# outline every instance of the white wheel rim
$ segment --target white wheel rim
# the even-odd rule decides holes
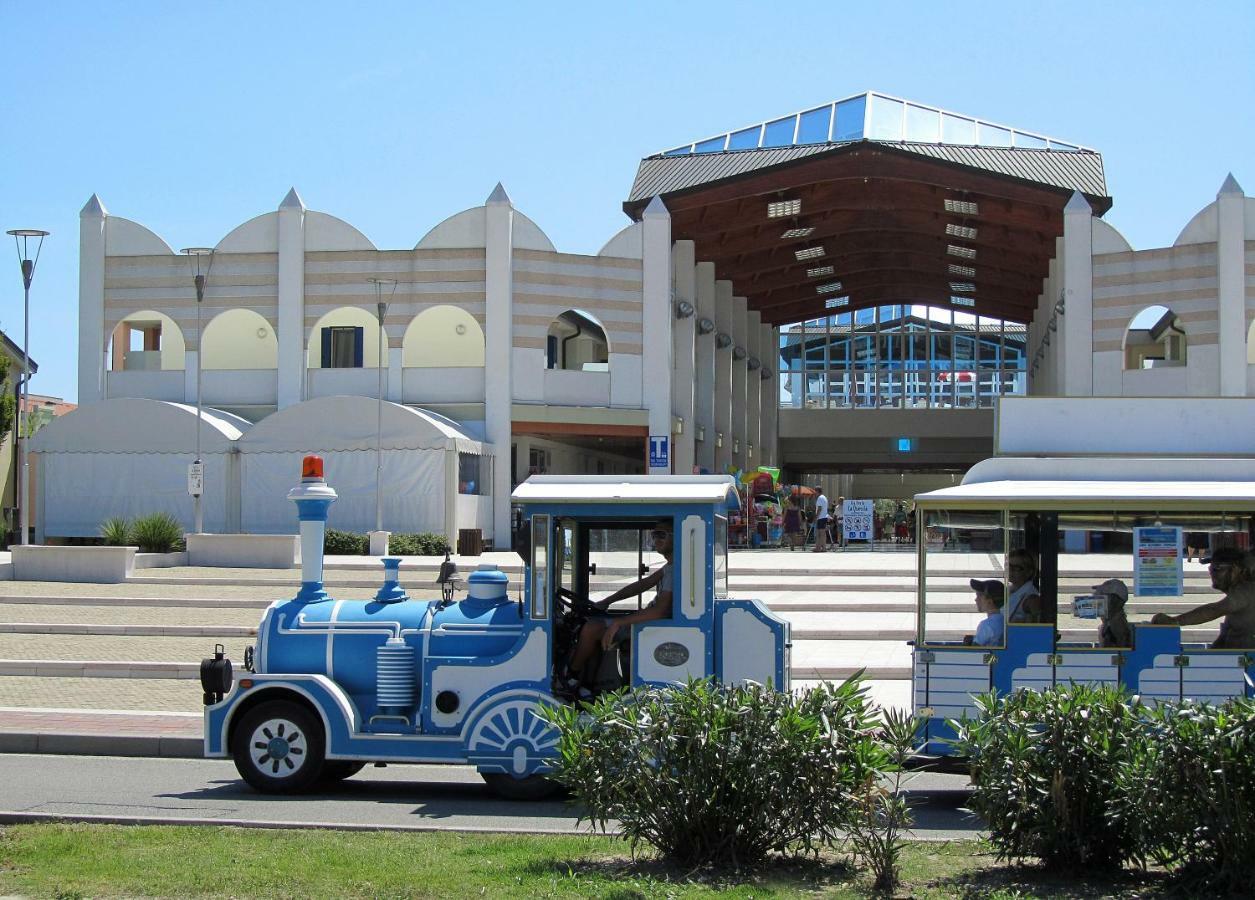
[[[272,718],[261,722],[254,730],[249,739],[248,752],[254,767],[260,772],[274,778],[285,778],[293,776],[303,768],[308,757],[308,742],[304,731],[290,720],[283,718]]]

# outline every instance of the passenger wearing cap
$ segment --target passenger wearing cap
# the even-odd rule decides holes
[[[1101,618],[1100,633],[1100,646],[1105,647],[1132,648],[1132,631],[1125,612],[1128,596],[1127,584],[1118,579],[1109,579],[1093,587],[1092,591],[1095,596],[1105,596],[1107,600],[1106,613]]]
[[[1002,610],[1005,596],[1005,589],[1002,581],[971,579],[970,584],[976,595],[975,600],[978,611],[985,613],[986,617],[978,626],[975,635],[965,636],[963,643],[980,646],[1001,646],[1004,642],[1004,618]]]
[[[1226,594],[1219,601],[1201,606],[1176,616],[1160,613],[1151,618],[1151,625],[1192,625],[1205,623],[1224,616],[1218,637],[1211,645],[1211,649],[1255,648],[1255,582],[1252,578],[1251,562],[1247,554],[1236,548],[1220,548],[1202,562],[1208,564],[1213,588]]]

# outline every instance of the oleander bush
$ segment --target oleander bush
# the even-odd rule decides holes
[[[130,546],[133,541],[131,523],[124,517],[110,517],[100,524],[100,533],[103,544],[107,546]]]
[[[1137,858],[1137,849],[1127,819],[1107,815],[1119,799],[1118,774],[1140,753],[1146,707],[1117,688],[1075,683],[1041,692],[1022,690],[1001,697],[991,694],[978,698],[978,716],[952,722],[957,732],[956,751],[969,760],[973,792],[968,806],[987,823],[991,842],[1001,860],[1035,857],[1055,868],[1111,867]]]
[[[877,736],[878,722],[860,674],[838,686],[823,685],[795,695],[755,685],[732,686],[705,679],[674,687],[642,687],[630,692],[607,694],[588,704],[549,708],[547,714],[560,733],[557,765],[550,777],[566,786],[582,809],[581,816],[603,831],[614,820],[634,847],[650,844],[672,862],[687,867],[742,868],[756,866],[772,854],[817,853],[821,848],[836,845],[887,767],[889,756]]]
[[[324,552],[328,555],[366,555],[370,546],[367,535],[327,529],[324,536]]]
[[[161,512],[139,517],[131,525],[131,537],[138,546],[141,552],[154,553],[166,553],[184,550],[183,528],[180,522],[169,513]]]
[[[389,554],[403,556],[415,555],[420,556],[435,556],[442,555],[452,549],[444,535],[432,532],[414,534],[399,533],[391,535],[389,542]]]
[[[1166,704],[1146,712],[1138,753],[1118,776],[1119,796],[1111,814],[1132,834],[1138,853],[1180,874],[1189,894],[1248,891],[1255,877],[1255,701],[1243,697],[1219,706],[1192,703]]]

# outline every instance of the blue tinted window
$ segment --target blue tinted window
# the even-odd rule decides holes
[[[831,107],[825,107],[820,109],[812,110],[801,114],[800,122],[798,130],[797,144],[803,144],[827,142],[829,138],[829,129],[831,118]]]
[[[694,152],[701,153],[719,152],[723,150],[725,145],[726,139],[725,135],[707,140],[699,143],[695,145]]]
[[[874,324],[875,316],[874,309],[868,308],[856,311],[854,315],[854,321],[856,325]]]
[[[976,125],[972,120],[943,113],[942,120],[942,142],[950,144],[972,145],[976,143]]]
[[[1019,147],[1037,149],[1047,149],[1047,142],[1043,139],[1028,134],[1017,132],[1014,137],[1015,146]]]
[[[733,150],[753,149],[757,147],[761,131],[761,126],[754,126],[754,127],[733,133],[729,138],[728,149]]]
[[[861,95],[838,104],[835,109],[836,119],[833,134],[833,141],[858,140],[864,138],[864,128],[866,112],[866,95]]]
[[[685,145],[685,146],[666,151],[663,155],[666,156],[688,155],[691,151],[691,145]]]
[[[793,144],[796,116],[785,119],[777,120],[766,124],[762,147],[774,147],[787,146]]]
[[[903,113],[904,103],[878,96],[874,96],[870,114],[868,118],[868,137],[874,140],[902,141]]]
[[[906,109],[906,141],[936,143],[939,139],[939,115],[937,111],[923,108],[912,105],[908,105]]]

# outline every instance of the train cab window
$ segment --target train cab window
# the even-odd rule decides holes
[[[531,615],[533,619],[546,619],[549,614],[549,600],[550,580],[549,565],[550,519],[548,515],[537,514],[532,517],[531,563]]]
[[[594,602],[604,599],[621,588],[659,569],[666,561],[655,549],[650,535],[656,524],[656,519],[630,521],[593,523],[584,526],[587,553],[588,597]],[[624,612],[641,608],[653,599],[651,592],[620,601],[612,608]]]
[[[723,516],[716,516],[713,553],[714,585],[714,596],[718,598],[728,598],[728,519]]]
[[[1002,511],[966,510],[930,510],[922,511],[924,541],[921,549],[918,602],[919,607],[917,640],[929,645],[961,645],[968,639],[975,643],[979,628],[982,647],[1002,647],[1005,641],[1005,630],[994,609],[983,609],[977,598],[972,582],[997,581],[1005,587],[1004,518]],[[991,623],[981,628],[982,621],[992,614]]]

